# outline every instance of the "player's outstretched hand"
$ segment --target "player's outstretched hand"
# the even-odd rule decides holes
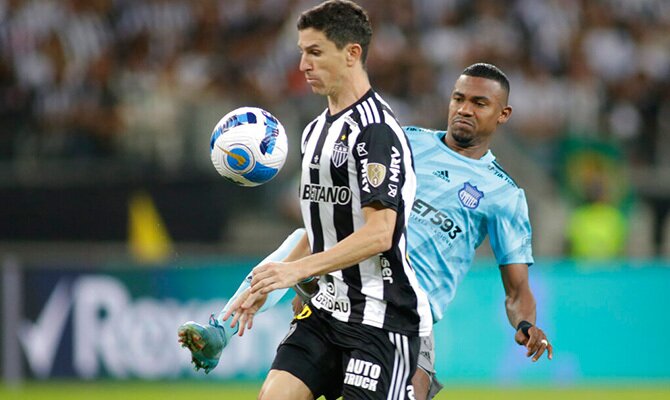
[[[553,357],[553,348],[551,344],[548,340],[545,333],[538,326],[531,326],[528,330],[528,337],[520,328],[515,335],[515,341],[520,345],[527,347],[527,357],[532,357],[532,361],[537,362],[544,352],[547,351],[547,357],[550,361]]]
[[[259,293],[266,294],[276,289],[289,288],[297,284],[302,278],[299,274],[298,269],[293,263],[275,262],[271,262],[255,267],[252,272],[251,293]]]
[[[246,289],[229,307],[223,317],[224,322],[225,321],[232,316],[230,326],[233,327],[239,322],[238,336],[243,336],[246,329],[251,329],[253,326],[253,319],[256,313],[263,305],[268,296],[260,293],[251,293],[251,289]]]

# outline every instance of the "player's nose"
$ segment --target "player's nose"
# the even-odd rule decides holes
[[[304,54],[302,55],[301,56],[299,66],[300,71],[304,72],[312,69],[311,67],[311,63],[309,63]]]
[[[457,111],[459,115],[465,115],[469,116],[473,114],[473,110],[472,106],[470,102],[463,102]]]

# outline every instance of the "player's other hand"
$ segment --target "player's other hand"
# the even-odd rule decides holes
[[[252,270],[251,293],[259,293],[266,294],[276,289],[289,288],[295,285],[303,279],[300,275],[297,267],[294,263],[274,262],[270,262],[256,267]]]
[[[302,310],[304,306],[304,303],[299,295],[296,295],[292,301],[292,308],[294,316],[299,315]]]
[[[531,326],[528,330],[528,336],[524,334],[522,330],[517,330],[515,337],[515,341],[520,345],[524,345],[527,349],[526,357],[532,357],[533,362],[537,362],[545,351],[547,352],[547,357],[549,360],[553,359],[553,348],[551,344],[548,340],[545,333],[538,326]]]
[[[224,322],[225,321],[232,316],[230,326],[233,327],[239,322],[238,336],[243,336],[246,329],[251,329],[253,326],[253,319],[256,313],[263,305],[267,299],[267,295],[259,293],[251,293],[251,289],[246,289],[228,308],[223,317]]]

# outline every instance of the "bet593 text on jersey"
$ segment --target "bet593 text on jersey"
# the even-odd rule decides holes
[[[326,110],[306,127],[302,136],[302,176],[300,186],[301,210],[312,251],[316,253],[329,249],[365,224],[362,208],[376,202],[397,212],[391,249],[347,268],[327,274],[319,282],[319,290],[311,301],[313,306],[330,314],[340,321],[364,324],[408,335],[429,335],[432,323],[427,297],[421,289],[406,256],[406,227],[416,191],[416,177],[413,169],[411,151],[404,133],[388,105],[372,89],[354,104],[332,117]]]
[[[453,298],[458,285],[470,268],[477,248],[488,235],[497,263],[501,265],[517,263],[532,265],[531,228],[525,194],[495,160],[495,156],[489,151],[480,159],[471,159],[451,150],[443,141],[446,132],[414,127],[403,127],[413,148],[418,185],[408,227],[408,248],[410,259],[423,289],[428,293],[434,321],[440,320],[446,307]]]

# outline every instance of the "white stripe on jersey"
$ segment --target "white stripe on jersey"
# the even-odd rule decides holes
[[[372,111],[373,115],[373,119],[375,123],[380,123],[381,121],[379,112],[372,98],[370,98],[363,104],[365,105],[369,104],[369,106]]]
[[[317,142],[315,141],[306,142],[307,136],[311,131],[313,136],[322,130],[325,123],[325,119],[319,117],[314,124],[309,123],[302,133],[301,144],[301,149],[303,154],[313,154]],[[302,162],[302,170],[308,170],[312,161],[312,157],[303,157]],[[311,225],[311,214],[307,213],[303,213],[303,221],[306,228]],[[308,236],[309,243],[314,243],[314,233],[311,229],[306,229]],[[310,125],[314,125],[312,129],[310,129]]]
[[[356,107],[360,115],[363,126],[364,126],[368,125],[368,121],[365,110],[364,109],[360,103],[357,107]]]
[[[319,161],[320,166],[319,185],[330,187],[335,186],[330,171],[334,145],[339,136],[345,122],[345,118],[339,118],[330,126],[328,134],[324,142],[323,147]],[[330,273],[334,278],[336,298],[347,297],[348,291],[348,286],[344,283],[341,269]],[[338,243],[336,229],[322,229],[324,249],[329,249]],[[321,203],[319,207],[319,213],[321,221],[333,221],[334,217],[334,204]],[[333,317],[339,320],[344,321],[348,320],[352,307],[348,307],[346,311],[336,310],[332,312]],[[342,115],[351,115],[351,110]],[[330,133],[331,131],[339,133],[336,135]],[[349,153],[348,158],[352,158]]]
[[[411,268],[407,260],[403,264],[406,275],[417,296],[417,308],[420,314],[424,312],[430,313],[430,304],[427,295],[422,289],[413,271],[410,271]],[[403,189],[403,198],[411,204],[414,204],[414,194],[416,190],[417,182],[415,173],[412,169],[405,174],[405,185]],[[402,136],[400,140],[402,144],[406,165],[411,165],[411,153],[409,143],[406,137]],[[420,337],[429,335],[432,329],[432,321],[422,320],[419,333]],[[399,247],[403,257],[403,261],[407,259],[406,235],[403,235],[400,239]],[[402,129],[397,123],[397,121],[390,116],[387,111],[383,111],[385,118],[393,129]],[[405,226],[409,224],[410,211],[405,216]]]
[[[417,301],[417,309],[422,310],[430,310],[430,303],[426,294],[421,287],[417,278],[407,261],[402,263],[410,284],[416,293]],[[415,172],[412,170],[405,173],[405,188],[403,192],[403,197],[407,202],[411,198],[411,204],[414,204],[414,195],[417,185]],[[432,330],[432,323],[423,320],[419,330],[419,336],[428,336]],[[403,235],[400,239],[399,247],[405,261],[407,259],[407,235]],[[400,141],[403,147],[403,154],[409,158],[411,154],[408,139],[403,136]],[[395,126],[396,120],[388,118],[386,111],[384,111],[386,119],[395,131],[396,128],[403,129],[399,126]],[[405,215],[405,226],[409,225],[409,220],[410,212]]]
[[[407,336],[392,332],[389,332],[389,340],[395,347],[394,363],[389,390],[387,396],[387,400],[405,400],[405,386],[407,383],[409,376],[410,366],[409,345]]]
[[[369,123],[370,124],[379,122],[375,120],[369,105],[367,101],[366,101],[362,103],[362,106],[365,111],[367,119]]]
[[[389,104],[377,93],[375,93],[375,98],[380,102],[386,106],[392,113],[393,111]]]

